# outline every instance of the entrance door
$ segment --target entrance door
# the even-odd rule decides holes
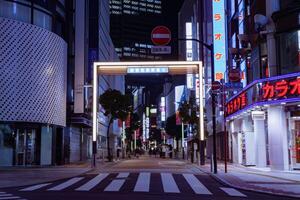
[[[25,163],[25,152],[26,142],[25,144],[26,138],[26,133],[24,129],[19,129],[17,130],[16,145],[16,164],[19,165],[24,165]]]
[[[34,129],[19,129],[17,130],[16,153],[16,164],[19,165],[31,165],[35,163],[35,148],[36,144],[35,143],[36,133]]]
[[[293,141],[294,145],[293,143],[292,155],[295,165],[296,168],[300,168],[300,121],[298,120],[299,121],[295,121],[295,130],[293,132]]]

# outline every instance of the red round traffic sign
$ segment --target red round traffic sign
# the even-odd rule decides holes
[[[167,45],[171,40],[171,31],[165,26],[157,26],[152,30],[151,34],[151,38],[152,42],[156,45]]]
[[[214,91],[219,90],[221,87],[221,83],[218,81],[214,81],[212,84],[211,89]]]
[[[230,69],[228,75],[229,80],[232,82],[239,82],[241,78],[241,74],[239,69]]]

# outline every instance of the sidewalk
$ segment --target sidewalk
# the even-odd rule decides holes
[[[80,175],[95,170],[95,169],[91,167],[91,160],[83,163],[71,164],[60,166],[56,166],[42,167],[38,166],[34,167],[0,167],[0,188],[16,187],[35,184],[48,182],[72,177]],[[103,168],[108,165],[111,165],[111,163],[107,163],[103,161],[97,161],[97,168]]]
[[[203,166],[193,165],[203,172],[211,174],[213,177],[222,182],[236,188],[258,192],[266,193],[291,197],[296,197],[300,198],[300,171],[274,171],[267,168],[261,169],[253,167],[245,167],[241,165],[228,164],[228,173],[224,173],[224,164],[218,163],[218,173],[216,174],[211,173],[210,163]]]

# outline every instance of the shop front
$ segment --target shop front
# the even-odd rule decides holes
[[[0,166],[25,166],[48,165],[54,165],[62,163],[63,155],[62,151],[63,147],[63,128],[52,126],[48,126],[39,124],[29,123],[2,123],[0,126]]]
[[[258,80],[250,84],[239,93],[231,98],[226,105],[226,119],[229,132],[230,155],[233,162],[247,166],[255,166],[261,168],[267,167],[278,170],[289,170],[300,169],[300,116],[300,73],[295,73],[287,75]]]

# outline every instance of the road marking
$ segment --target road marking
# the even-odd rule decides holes
[[[12,194],[0,194],[0,198],[1,197],[14,196]]]
[[[84,178],[85,177],[77,177],[73,178],[67,181],[56,186],[52,188],[48,189],[48,191],[59,191],[64,189],[76,183]]]
[[[117,177],[115,178],[127,178],[129,175],[129,173],[119,173]]]
[[[19,199],[21,197],[15,196],[12,196],[8,197],[0,197],[0,200],[4,200],[13,199]]]
[[[233,188],[220,187],[220,189],[224,191],[226,193],[231,196],[240,197],[248,197],[237,190]]]
[[[149,192],[150,186],[150,175],[152,174],[148,173],[140,173],[134,189],[134,192]]]
[[[172,175],[173,174],[167,173],[161,173],[161,177],[163,185],[164,192],[169,193],[180,193],[180,191]]]
[[[40,184],[32,186],[19,190],[20,191],[33,191],[41,188],[51,184],[52,183],[46,183],[44,184]]]
[[[90,190],[98,184],[103,180],[110,174],[107,173],[103,173],[99,174],[95,177],[80,187],[74,190],[79,191],[88,191]]]
[[[196,194],[205,194],[209,195],[213,194],[197,179],[193,174],[183,174],[184,177],[190,186]]]
[[[119,180],[114,180],[103,190],[106,191],[112,191],[110,192],[115,191],[119,191],[122,186],[125,182],[125,179],[121,179]]]

